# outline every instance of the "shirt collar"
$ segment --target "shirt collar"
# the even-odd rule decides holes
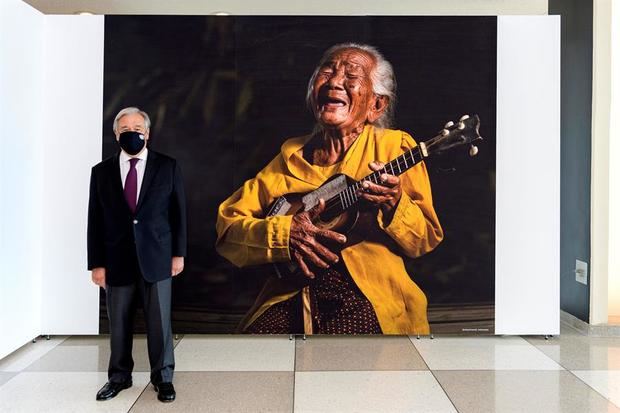
[[[126,153],[127,152],[121,150],[120,157],[120,162],[129,162],[129,161],[132,157]],[[139,155],[134,157],[144,161],[146,161],[148,154],[148,148],[145,148]]]

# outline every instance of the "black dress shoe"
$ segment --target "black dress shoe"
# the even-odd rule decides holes
[[[158,400],[165,402],[170,402],[174,401],[176,397],[176,393],[173,384],[169,382],[163,382],[158,384],[154,384],[154,388],[158,393]]]
[[[119,392],[132,386],[132,382],[133,381],[129,380],[121,383],[113,382],[107,382],[98,392],[96,396],[96,400],[101,401],[108,400],[114,398]]]

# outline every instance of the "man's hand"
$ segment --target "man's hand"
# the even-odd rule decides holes
[[[363,199],[380,208],[384,215],[384,220],[387,224],[391,221],[394,212],[402,195],[402,190],[399,177],[394,175],[383,173],[380,177],[381,184],[376,184],[366,180],[362,185],[362,189],[358,191],[358,196]],[[384,169],[384,164],[378,161],[374,161],[369,164],[370,170],[377,171]]]
[[[172,261],[171,274],[173,277],[176,276],[182,272],[184,268],[184,257],[180,256],[182,257],[172,257]]]
[[[91,272],[91,276],[93,283],[105,289],[106,285],[106,271],[104,267],[95,267],[97,268],[93,268]]]
[[[338,256],[323,245],[317,240],[322,239],[329,240],[344,244],[346,241],[346,237],[339,233],[333,231],[321,229],[315,226],[312,222],[325,208],[325,202],[322,198],[317,205],[308,211],[295,214],[292,219],[289,240],[289,246],[290,254],[294,261],[298,264],[304,275],[310,278],[314,278],[315,274],[308,268],[307,262],[311,263],[320,268],[329,268],[330,264],[334,264],[339,260]]]

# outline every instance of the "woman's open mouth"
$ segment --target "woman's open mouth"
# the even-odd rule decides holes
[[[347,106],[348,104],[347,100],[344,98],[336,96],[320,95],[318,101],[318,105],[320,110],[322,111],[339,109]]]

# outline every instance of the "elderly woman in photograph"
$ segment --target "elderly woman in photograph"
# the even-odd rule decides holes
[[[342,249],[335,247],[353,236],[315,227],[313,221],[325,208],[324,200],[310,210],[290,215],[266,217],[266,211],[275,199],[289,193],[302,193],[314,190],[335,174],[342,173],[358,181],[417,144],[412,137],[404,131],[389,129],[394,110],[396,81],[391,64],[372,46],[351,43],[335,45],[326,51],[308,83],[307,101],[317,121],[313,134],[288,140],[281,146],[281,152],[262,170],[220,205],[217,220],[217,251],[237,266],[293,261],[307,277],[309,300],[302,300],[300,284],[274,276],[269,279],[240,326],[241,330],[248,333],[378,334],[429,334],[426,296],[407,274],[402,256],[417,257],[430,251],[442,240],[443,233],[432,203],[431,188],[424,163],[420,163],[399,177],[382,173],[380,185],[366,181],[358,195],[373,215],[358,237],[362,239]]]

